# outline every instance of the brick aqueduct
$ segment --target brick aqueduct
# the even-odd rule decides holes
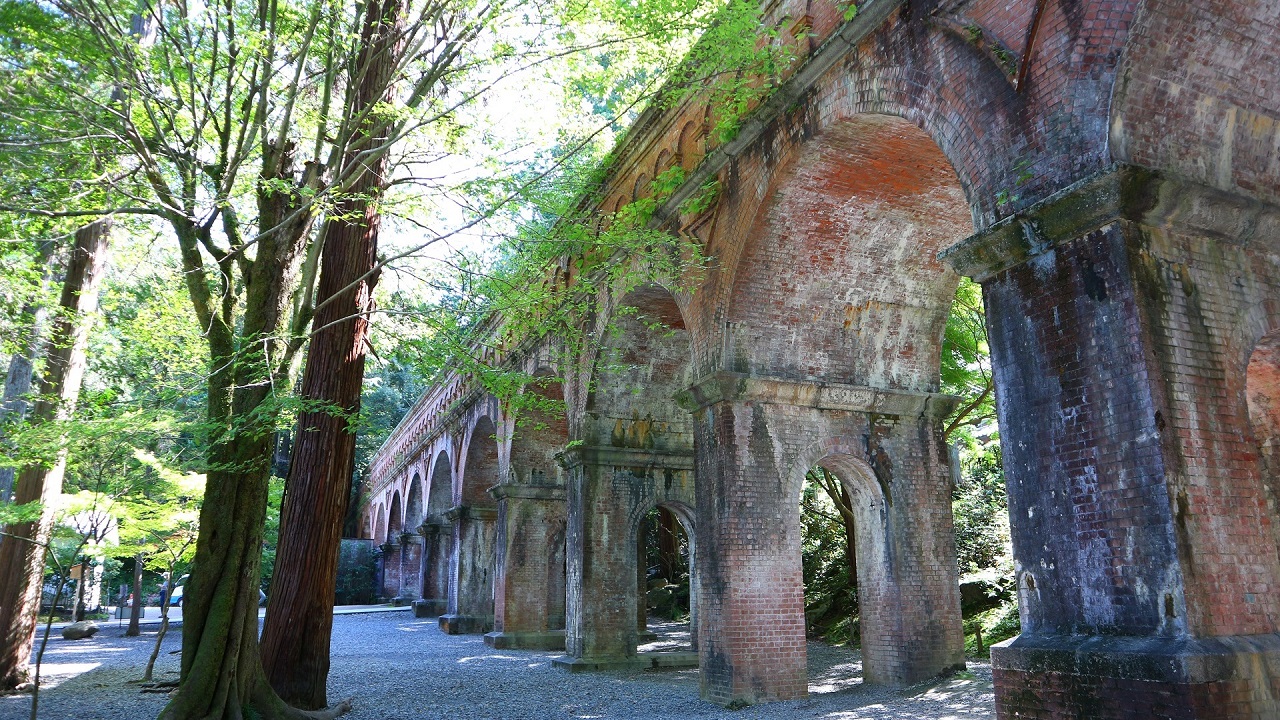
[[[565,380],[547,390],[564,398],[568,414],[525,430],[504,404],[457,376],[427,391],[374,459],[363,518],[366,536],[384,544],[385,592],[414,599],[449,632],[485,632],[497,647],[564,647],[571,668],[636,660],[637,526],[659,504],[675,514],[693,539],[695,637],[704,698],[722,704],[794,698],[807,694],[798,499],[805,470],[819,464],[837,474],[856,501],[865,680],[906,684],[963,666],[964,658],[950,501],[951,461],[939,428],[956,399],[938,394],[941,331],[960,275],[978,279],[985,294],[1011,518],[1023,635],[992,650],[998,714],[1007,718],[1280,718],[1280,481],[1270,456],[1280,430],[1280,4],[1259,0],[1109,2],[1101,0],[868,0],[851,20],[830,0],[772,0],[765,12],[800,59],[732,141],[716,144],[700,100],[643,115],[629,135],[598,206],[604,218],[674,163],[687,169],[686,184],[657,210],[668,230],[698,239],[713,262],[692,288],[667,277],[600,299],[600,351],[554,368],[538,348],[503,361]],[[692,216],[675,208],[712,177],[721,185],[714,205]],[[626,306],[615,331],[603,336],[604,320]]]

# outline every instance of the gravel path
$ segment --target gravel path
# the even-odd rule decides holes
[[[434,619],[418,619],[401,612],[336,617],[329,699],[356,698],[350,720],[540,720],[544,719],[719,718],[742,720],[825,718],[830,720],[899,719],[963,720],[994,717],[989,665],[970,660],[970,673],[944,681],[897,690],[861,685],[859,654],[813,642],[809,644],[810,696],[807,700],[774,703],[730,711],[699,699],[697,670],[568,674],[550,666],[556,652],[494,651],[477,636],[447,636],[437,631]],[[52,638],[44,661],[50,684],[41,692],[41,720],[148,720],[157,716],[166,696],[144,693],[128,681],[139,678],[156,635],[125,638],[112,622],[93,639],[75,642]],[[179,635],[172,632],[166,643],[156,678],[177,678]],[[26,720],[30,695],[0,697],[0,720]],[[679,643],[678,628],[670,628],[658,642]]]

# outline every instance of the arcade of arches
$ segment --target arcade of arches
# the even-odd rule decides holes
[[[664,229],[697,239],[713,261],[694,278],[663,278],[601,294],[583,356],[557,360],[556,347],[529,347],[501,361],[543,380],[529,389],[564,403],[563,416],[524,414],[459,377],[445,377],[422,397],[373,460],[361,524],[383,548],[383,592],[411,602],[448,632],[481,632],[496,647],[562,649],[567,670],[688,663],[700,667],[703,698],[723,705],[794,698],[807,694],[797,499],[806,470],[820,465],[840,480],[855,505],[865,681],[912,683],[964,666],[950,494],[951,460],[940,429],[956,400],[937,391],[942,332],[959,277],[972,277],[984,288],[1023,634],[992,649],[998,716],[1012,718],[1280,717],[1280,482],[1276,454],[1280,407],[1280,13],[1274,3],[869,0],[850,21],[834,2],[781,0],[766,11],[800,58],[730,142],[711,135],[698,97],[646,114],[621,149],[597,202],[603,216],[645,190],[643,181],[678,163],[688,180],[654,215]],[[637,550],[658,507],[687,534],[692,652],[641,654],[644,586]],[[710,179],[720,191],[694,213],[679,204]]]

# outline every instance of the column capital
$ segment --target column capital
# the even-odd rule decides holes
[[[1280,207],[1265,202],[1145,168],[1117,163],[1060,191],[939,253],[939,258],[961,274],[981,282],[1046,253],[1053,248],[1118,221],[1129,221],[1143,226],[1209,237],[1244,246],[1280,236]]]
[[[692,412],[723,402],[748,402],[844,411],[868,412],[907,417],[925,415],[937,419],[944,417],[953,410],[959,398],[943,394],[879,388],[839,383],[795,380],[722,371],[707,376],[677,396],[677,402],[686,410]]]
[[[566,491],[563,487],[504,484],[495,486],[488,489],[489,494],[499,501],[506,499],[519,499],[557,501],[563,501],[566,497]]]
[[[484,521],[492,521],[497,519],[497,509],[463,504],[451,508],[442,514],[452,521],[470,519]]]
[[[692,452],[667,450],[630,448],[607,446],[598,446],[578,445],[569,447],[556,455],[556,459],[566,470],[585,465],[642,468],[654,467],[675,470],[694,470],[694,456]]]

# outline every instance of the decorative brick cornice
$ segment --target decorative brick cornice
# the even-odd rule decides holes
[[[1243,246],[1280,237],[1280,207],[1251,198],[1136,166],[1118,163],[1101,172],[1077,182],[1017,214],[1003,220],[939,253],[939,258],[960,273],[981,282],[1077,238],[1118,221],[1128,221],[1147,227],[1213,238]]]
[[[677,402],[686,410],[692,412],[722,402],[748,402],[844,411],[867,412],[906,417],[927,416],[940,419],[951,412],[958,401],[958,397],[936,393],[925,393],[837,383],[792,380],[727,372],[718,372],[705,378],[677,396]]]

